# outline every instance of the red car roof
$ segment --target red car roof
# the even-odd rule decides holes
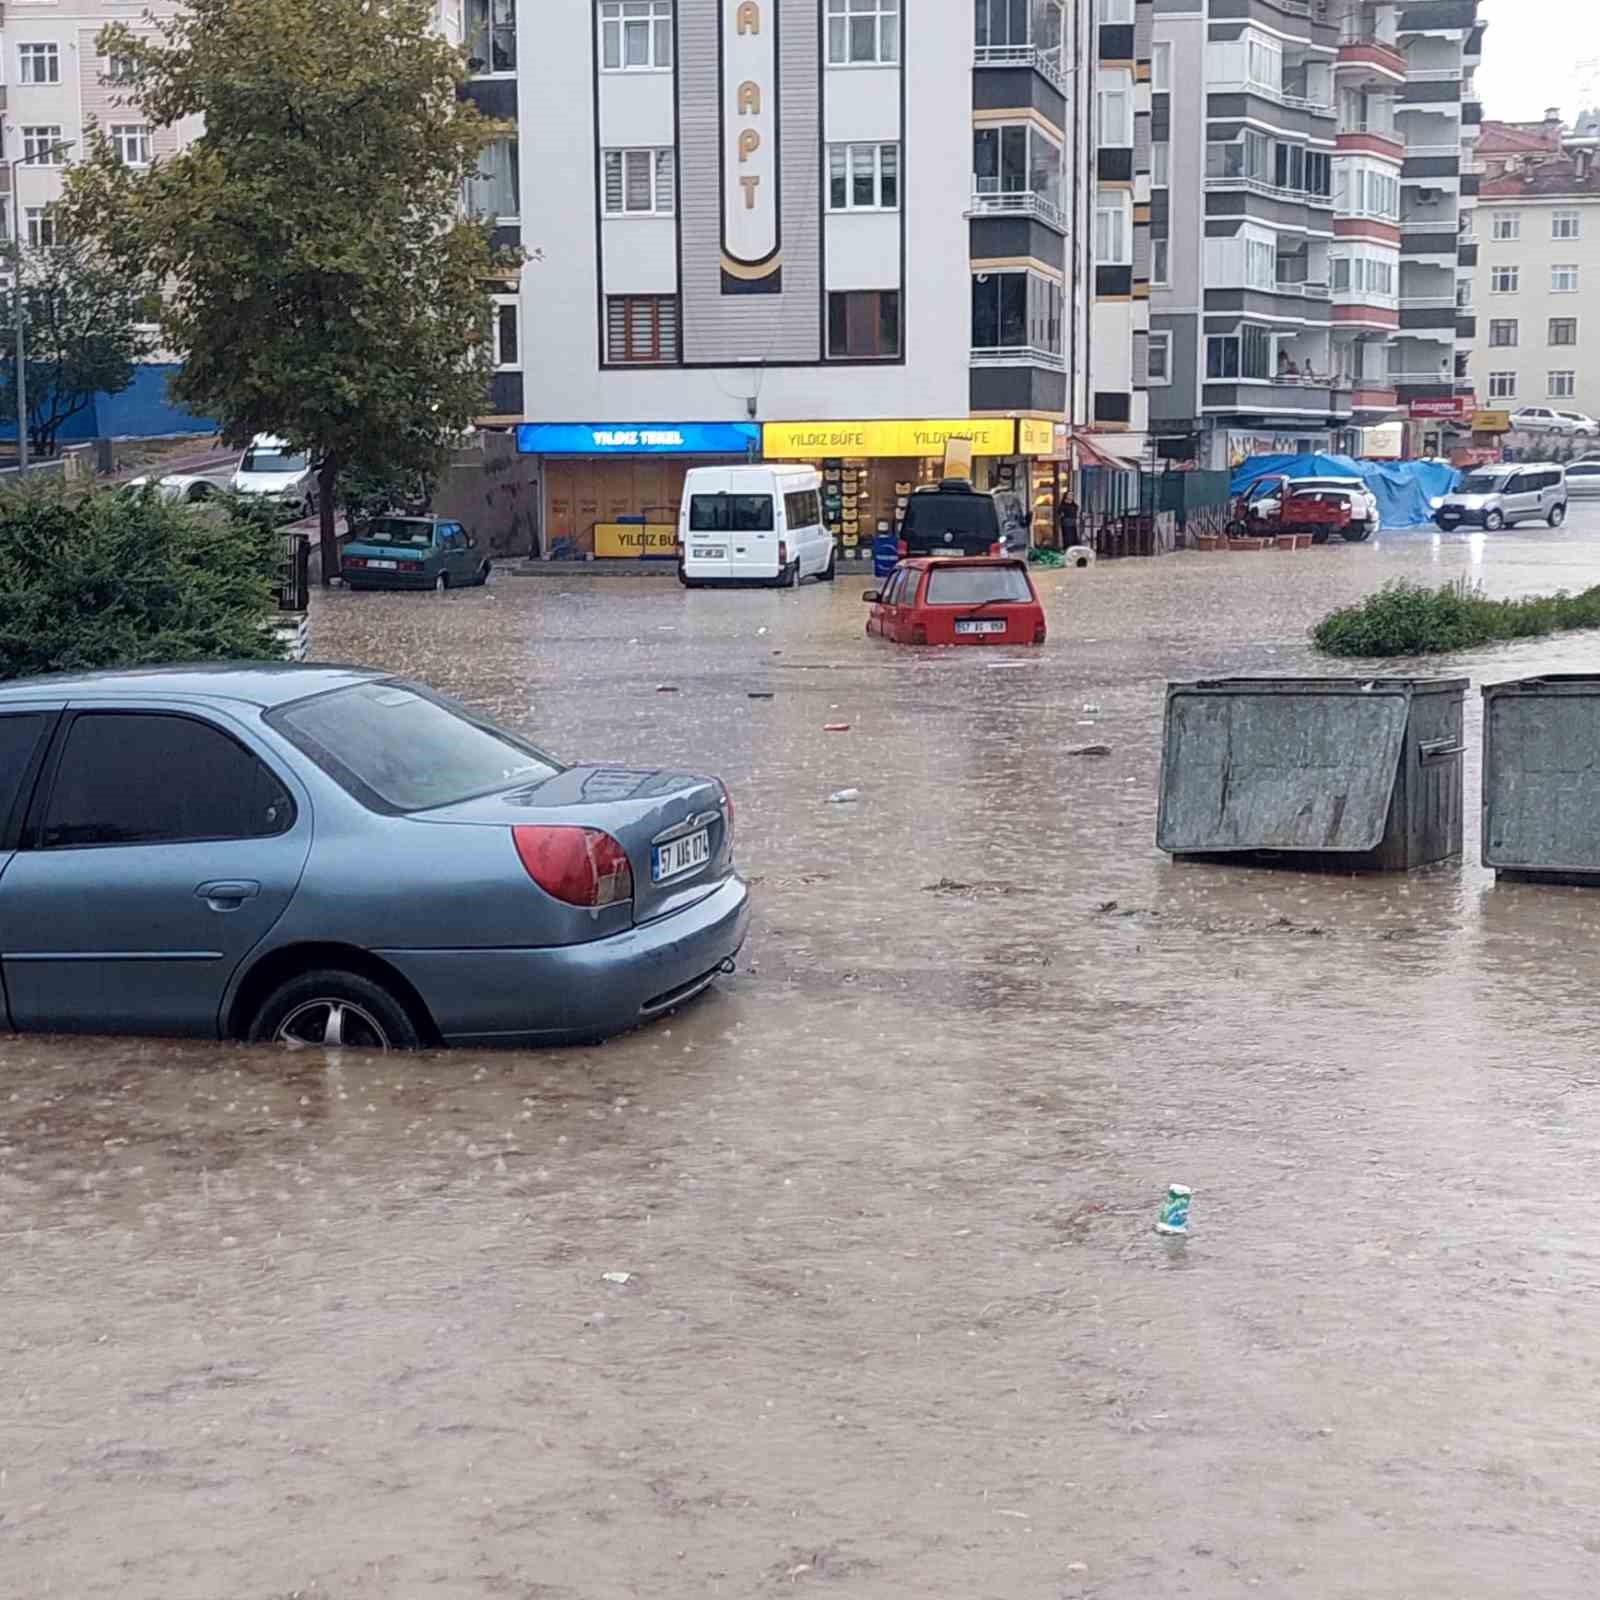
[[[987,567],[991,566],[1027,569],[1028,562],[1018,557],[919,556],[900,558],[898,566],[926,571],[935,566]]]

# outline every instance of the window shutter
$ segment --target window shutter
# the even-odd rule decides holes
[[[610,361],[617,362],[627,359],[627,301],[625,297],[613,296],[607,300],[607,356]]]
[[[675,151],[671,149],[662,149],[655,152],[656,172],[656,213],[669,216],[675,214]]]
[[[658,336],[656,358],[663,361],[676,361],[678,357],[678,307],[675,297],[660,297],[655,302]]]
[[[624,168],[624,209],[631,213],[639,212],[648,213],[652,208],[652,179],[653,153],[645,150],[631,150],[623,152]]]
[[[619,213],[623,208],[622,165],[622,152],[613,150],[604,152],[604,208],[607,213]]]

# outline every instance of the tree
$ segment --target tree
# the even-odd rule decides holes
[[[337,570],[335,519],[340,474],[350,468],[376,477],[439,470],[452,443],[486,406],[490,372],[489,283],[517,270],[517,253],[492,250],[487,227],[462,216],[461,199],[489,142],[512,131],[481,116],[457,93],[466,71],[462,54],[431,29],[432,0],[193,0],[151,38],[115,23],[100,33],[98,51],[129,63],[128,94],[153,125],[202,115],[205,132],[182,152],[137,172],[126,167],[100,132],[90,134],[90,158],[70,170],[62,213],[66,227],[164,284],[163,341],[184,364],[171,383],[175,398],[218,420],[229,443],[242,446],[255,433],[276,433],[310,454],[318,477],[324,582]]]
[[[20,259],[26,333],[28,433],[36,454],[53,454],[63,425],[91,405],[97,392],[119,393],[132,383],[137,363],[153,351],[155,340],[140,326],[148,307],[147,283],[140,277],[123,269],[80,239],[21,251]],[[0,297],[0,353],[14,350],[16,340],[16,295],[12,293]],[[0,416],[15,420],[17,405],[14,361],[0,366]]]
[[[272,636],[275,573],[283,537],[250,508],[219,501],[199,507],[168,501],[153,489],[71,496],[59,485],[31,485],[0,491],[0,679],[46,672],[125,667],[150,663],[275,657],[284,653]]]

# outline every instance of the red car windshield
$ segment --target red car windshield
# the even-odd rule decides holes
[[[975,605],[989,602],[1028,603],[1034,599],[1026,573],[1018,566],[999,567],[935,567],[930,574],[924,604],[950,606]]]

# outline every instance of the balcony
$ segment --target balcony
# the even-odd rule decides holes
[[[1062,95],[1068,94],[1068,80],[1061,68],[1059,51],[1047,52],[1031,45],[991,45],[976,45],[974,57],[976,67],[1031,68],[1039,73]]]
[[[1402,294],[1400,305],[1400,326],[1402,333],[1416,337],[1453,342],[1455,337],[1456,311],[1454,296],[1436,297],[1412,297]]]
[[[1336,137],[1336,152],[1351,154],[1373,154],[1398,162],[1403,161],[1406,149],[1403,136],[1392,124],[1356,123],[1339,127]]]
[[[1404,6],[1400,12],[1397,32],[1402,35],[1418,33],[1437,34],[1467,33],[1477,26],[1478,0],[1421,0],[1423,2]]]
[[[1234,413],[1257,414],[1290,413],[1303,417],[1307,415],[1349,417],[1353,411],[1353,394],[1345,379],[1325,374],[1317,376],[1292,376],[1265,378],[1207,378],[1203,385],[1202,409],[1208,413]]]
[[[1029,346],[993,347],[974,348],[971,353],[971,366],[976,367],[997,368],[1040,367],[1052,370],[1064,370],[1065,363],[1063,354]]]
[[[1066,232],[1066,218],[1061,209],[1045,197],[1030,191],[1008,191],[995,193],[973,193],[969,217],[1032,217],[1060,232]]]
[[[1380,39],[1374,32],[1353,38],[1341,36],[1336,63],[1337,70],[1375,76],[1396,83],[1403,83],[1407,73],[1406,58],[1393,42]]]
[[[1446,159],[1460,161],[1460,142],[1457,140],[1443,143],[1407,143],[1405,147],[1406,161],[1419,160]]]
[[[1340,381],[1352,384],[1352,406],[1355,411],[1386,411],[1394,409],[1398,403],[1396,390],[1382,381],[1357,377]]]
[[[1294,296],[1325,301],[1332,299],[1329,283],[1278,279],[1275,284],[1275,292],[1280,295]]]
[[[1453,262],[1457,254],[1458,236],[1453,225],[1441,225],[1434,230],[1421,226],[1408,226],[1402,222],[1401,255],[1418,256],[1448,256]]]

